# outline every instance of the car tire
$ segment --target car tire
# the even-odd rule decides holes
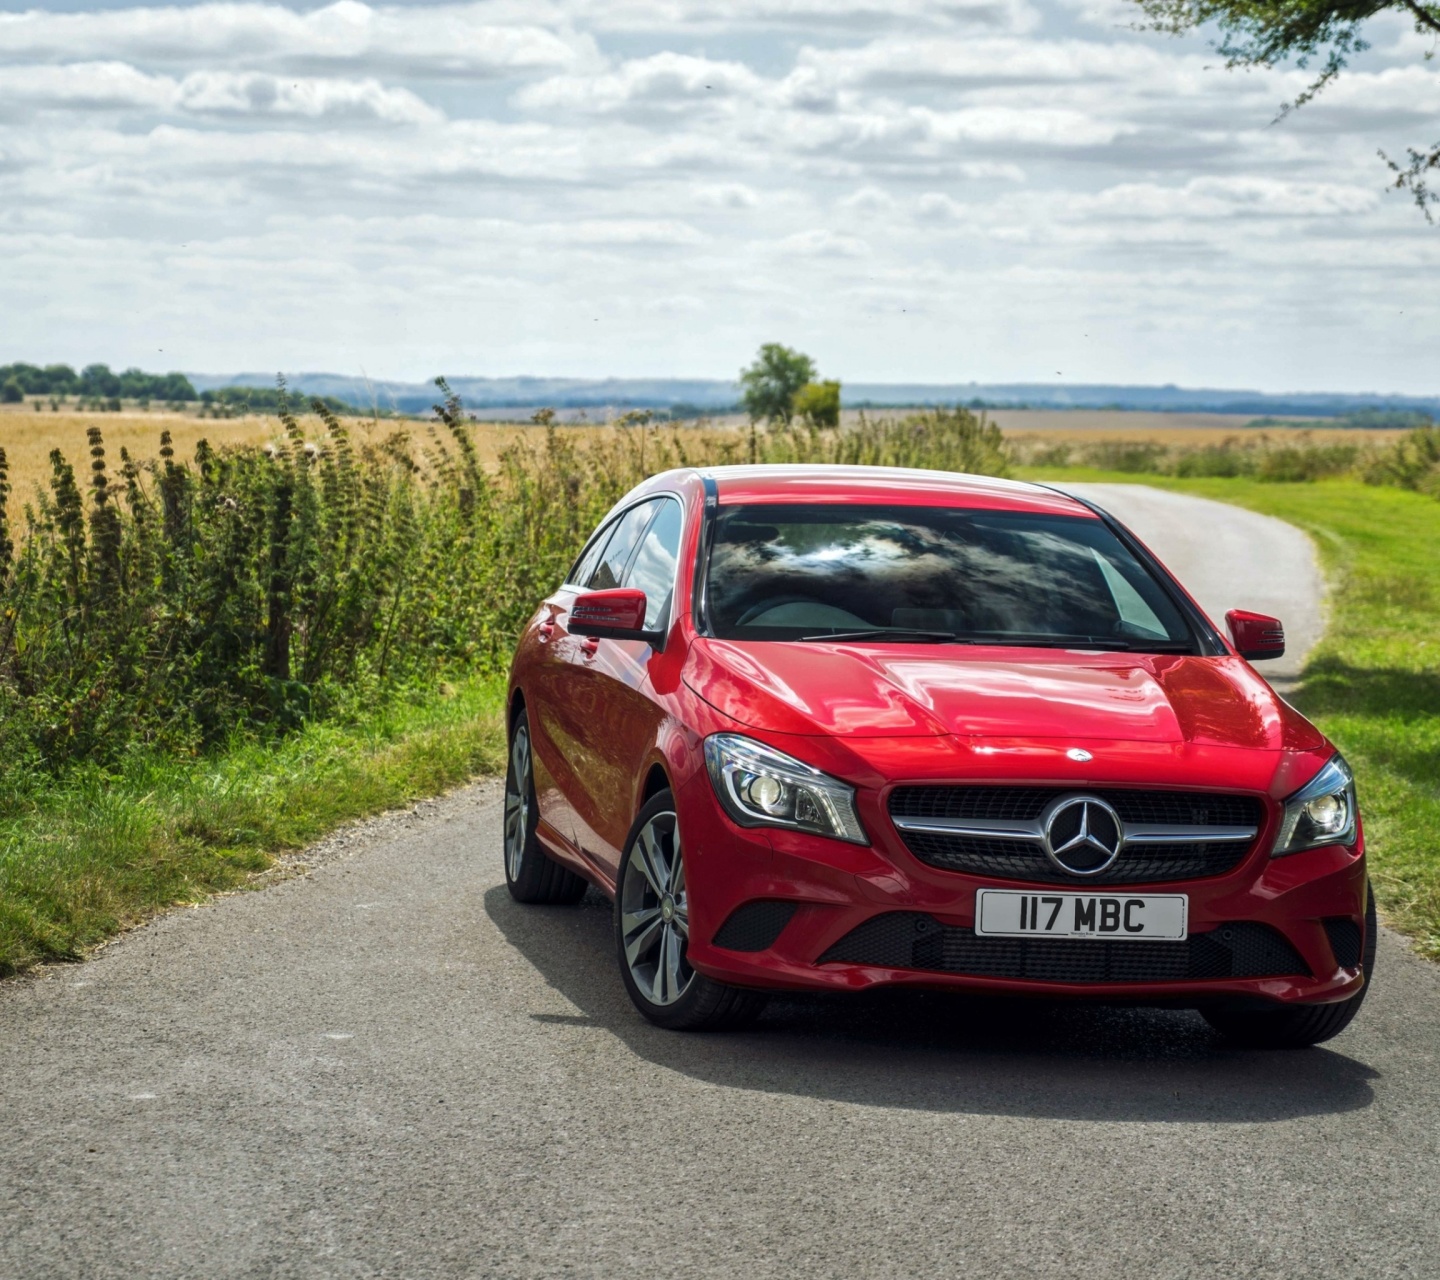
[[[614,929],[619,967],[624,985],[638,1011],[653,1024],[672,1030],[701,1031],[736,1030],[753,1022],[766,1004],[765,994],[720,983],[690,968],[685,960],[689,923],[688,901],[677,814],[672,793],[666,789],[651,798],[642,808],[628,836],[619,869],[614,910]]]
[[[538,812],[533,773],[533,755],[527,714],[522,709],[512,725],[504,796],[503,851],[507,886],[513,899],[526,904],[570,905],[579,902],[588,887],[587,881],[552,859],[537,838]]]
[[[1345,1029],[1357,1015],[1370,988],[1378,942],[1378,923],[1373,892],[1367,882],[1367,903],[1362,970],[1366,983],[1355,995],[1341,1002],[1255,1011],[1201,1010],[1207,1022],[1235,1044],[1250,1048],[1281,1049],[1305,1048],[1329,1040]]]

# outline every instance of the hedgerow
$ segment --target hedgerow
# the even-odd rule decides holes
[[[48,485],[16,513],[0,452],[0,795],[19,796],[26,774],[37,781],[75,764],[110,766],[135,750],[195,755],[245,736],[279,735],[305,722],[360,712],[410,687],[432,688],[448,676],[503,671],[523,620],[560,580],[584,539],[618,497],[647,475],[677,465],[748,460],[753,443],[737,435],[637,427],[585,445],[553,425],[505,452],[495,473],[482,469],[461,404],[441,383],[445,397],[428,429],[361,441],[323,401],[312,402],[319,438],[310,439],[287,401],[279,415],[283,432],[273,446],[214,450],[202,440],[189,460],[178,459],[167,432],[153,461],[108,457],[100,428],[89,429],[89,481],[56,449]],[[842,432],[798,427],[761,434],[753,445],[758,461],[863,462],[1003,474],[1008,464],[998,428],[962,409],[863,422]]]

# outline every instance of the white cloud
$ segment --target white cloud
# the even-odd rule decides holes
[[[867,185],[841,199],[840,206],[844,209],[867,215],[882,215],[890,213],[896,208],[897,202],[887,191],[872,185]]]
[[[385,86],[373,79],[357,80],[276,76],[259,72],[201,71],[179,78],[145,73],[125,64],[112,62],[12,67],[0,78],[0,114],[27,110],[85,112],[143,112],[152,114],[245,117],[294,117],[315,120],[367,120],[398,124],[434,123],[444,115],[407,89]]]
[[[185,111],[198,114],[321,117],[352,117],[401,124],[431,123],[443,119],[443,114],[406,89],[384,86],[375,80],[301,79],[282,78],[262,73],[200,72],[186,76],[179,88],[179,106]]]
[[[932,38],[923,40],[891,37],[848,48],[803,50],[798,61],[801,69],[837,85],[867,86],[910,91],[927,87],[963,88],[1018,81],[1044,83],[1153,80],[1157,77],[1173,78],[1178,59],[1160,49],[1133,44],[1113,45],[1092,41],[1069,40],[1053,41],[1008,38]]]
[[[853,237],[840,235],[824,229],[810,229],[784,238],[777,246],[783,254],[804,257],[841,258],[858,258],[867,256],[871,251],[866,241]]]
[[[888,29],[1029,29],[1036,21],[1034,10],[1022,0],[785,0],[568,0],[563,8],[586,26],[601,30],[662,32],[797,29],[811,39],[823,33],[868,33]]]
[[[26,108],[77,111],[168,110],[174,107],[179,85],[174,79],[148,75],[124,63],[97,62],[59,65],[7,67],[0,74],[0,111]]]
[[[7,265],[0,340],[17,357],[148,363],[154,347],[187,368],[366,366],[379,377],[522,368],[577,373],[727,372],[766,338],[798,341],[845,378],[948,379],[1033,377],[1036,350],[1077,378],[1286,385],[1427,386],[1440,327],[1440,239],[1387,184],[1374,149],[1431,141],[1440,65],[1424,63],[1392,22],[1365,61],[1304,110],[1274,124],[1275,110],[1307,83],[1303,71],[1227,73],[1199,40],[1179,41],[1075,21],[1087,0],[507,0],[396,7],[345,0],[312,11],[268,3],[0,15],[0,251]]]
[[[1102,214],[1125,220],[1247,218],[1331,218],[1368,213],[1377,207],[1381,194],[1373,188],[1329,183],[1292,182],[1263,177],[1222,178],[1206,176],[1174,188],[1150,183],[1119,184],[1092,196],[1081,196],[1069,202],[1062,213],[1068,218]]]
[[[945,194],[932,192],[921,195],[916,206],[917,216],[927,221],[940,222],[958,220],[966,214],[966,208]]]
[[[206,3],[188,7],[123,9],[57,13],[41,10],[0,15],[0,60],[31,61],[113,58],[141,64],[188,64],[314,66],[350,65],[407,76],[507,76],[563,68],[594,59],[592,39],[528,24],[495,22],[499,12],[487,4],[374,8],[357,0],[338,0],[322,8],[300,12],[272,3]]]
[[[732,96],[755,96],[763,86],[762,78],[741,63],[719,61],[667,52],[625,63],[618,71],[601,75],[556,77],[525,87],[516,96],[517,105],[536,112],[552,109],[603,112],[632,107],[671,109],[717,104]]]
[[[699,184],[694,188],[694,195],[702,204],[729,209],[751,209],[757,207],[760,202],[759,194],[751,187],[742,182]]]

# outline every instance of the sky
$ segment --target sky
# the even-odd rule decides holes
[[[1387,184],[1377,147],[1395,154],[1440,138],[1440,59],[1425,61],[1430,43],[1397,18],[1371,23],[1372,51],[1310,106],[1276,119],[1308,81],[1303,71],[1229,72],[1205,40],[1137,31],[1140,11],[1126,0],[493,0],[459,5],[216,3],[144,8],[71,0],[37,11],[0,0],[0,358],[196,371],[312,370],[414,380],[445,374],[732,377],[763,341],[781,341],[814,355],[823,375],[864,382],[1057,381],[1435,394],[1440,388],[1440,233]]]

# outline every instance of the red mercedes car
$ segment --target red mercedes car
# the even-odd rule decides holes
[[[971,476],[885,468],[789,466],[676,470],[651,478],[618,503],[522,633],[509,682],[504,851],[508,888],[521,903],[575,903],[591,884],[612,898],[619,974],[641,1014],[663,1027],[732,1028],[756,1016],[769,991],[909,986],[1197,1008],[1218,1030],[1242,1042],[1280,1047],[1312,1044],[1338,1034],[1358,1011],[1374,962],[1376,932],[1353,776],[1331,742],[1271,690],[1249,663],[1283,653],[1284,633],[1276,619],[1233,610],[1223,635],[1143,544],[1088,502],[1042,486]]]

